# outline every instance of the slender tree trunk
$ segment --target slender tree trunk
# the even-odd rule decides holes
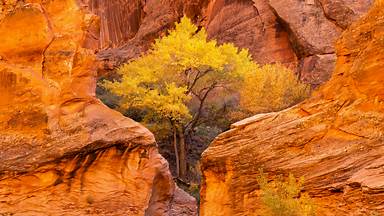
[[[184,132],[182,128],[183,127],[179,127],[178,129],[180,149],[179,159],[180,161],[180,167],[179,176],[181,180],[186,180],[187,168],[187,161],[186,146]]]
[[[177,140],[177,134],[178,132],[175,124],[171,124],[173,125],[173,144],[176,160],[176,173],[177,177],[180,177],[180,166],[179,153],[177,145],[178,145]]]

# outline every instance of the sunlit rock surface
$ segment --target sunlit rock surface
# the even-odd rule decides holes
[[[220,135],[203,154],[202,167],[204,180],[201,191],[201,216],[229,215],[235,216],[246,215],[258,215],[260,207],[259,192],[256,178],[260,167],[271,176],[292,173],[296,176],[304,176],[306,180],[304,188],[314,199],[319,215],[379,215],[384,214],[384,54],[384,5],[375,9],[343,33],[336,46],[337,56],[336,68],[330,80],[308,100],[292,108],[279,112],[258,115],[234,124],[231,130]]]
[[[0,215],[187,215],[196,215],[195,200],[176,188],[166,162],[159,154],[153,135],[141,125],[104,106],[95,96],[97,62],[94,54],[99,45],[99,18],[88,11],[84,4],[73,0],[53,0],[45,1],[32,0],[28,1],[6,1],[1,3],[0,32]],[[189,209],[188,213],[179,212],[180,209]]]

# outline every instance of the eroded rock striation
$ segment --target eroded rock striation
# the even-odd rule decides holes
[[[83,4],[74,0],[27,1],[6,1],[1,3],[0,32],[0,215],[192,215],[196,214],[195,200],[176,188],[168,168],[168,163],[159,155],[153,135],[141,125],[104,106],[95,96],[97,66],[95,52],[99,44],[99,18],[87,11]],[[189,209],[184,213],[179,209]]]
[[[367,11],[373,0],[304,0],[212,0],[138,1],[122,0],[118,1],[106,0],[86,0],[85,4],[96,14],[101,17],[100,51],[98,57],[103,63],[100,72],[101,77],[117,66],[139,55],[147,50],[154,39],[166,33],[169,28],[185,14],[194,20],[198,25],[206,28],[210,37],[216,39],[221,43],[230,42],[241,48],[248,48],[255,61],[261,64],[280,62],[297,70],[302,80],[316,86],[328,80],[334,68],[335,58],[334,43],[341,33],[345,29],[355,20]]]
[[[263,168],[272,179],[275,175],[292,173],[296,176],[304,176],[306,180],[304,188],[314,199],[319,215],[380,215],[384,213],[384,70],[384,4],[379,4],[364,17],[343,33],[336,47],[338,57],[336,67],[331,80],[322,87],[308,100],[292,108],[279,112],[258,115],[234,124],[231,130],[220,135],[203,154],[202,169],[204,180],[201,191],[201,216],[230,215],[259,215],[260,203],[257,181],[258,169]]]

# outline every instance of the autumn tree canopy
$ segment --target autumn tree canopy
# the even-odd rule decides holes
[[[103,86],[112,93],[120,98],[119,102],[120,108],[129,112],[131,117],[137,119],[137,115],[141,116],[140,121],[150,128],[157,135],[161,134],[160,131],[166,131],[167,136],[172,138],[176,159],[178,175],[182,180],[185,176],[187,169],[186,160],[186,137],[194,132],[198,125],[208,121],[220,122],[216,117],[221,115],[221,119],[239,120],[257,113],[281,110],[303,100],[309,95],[309,87],[301,83],[292,71],[279,64],[260,66],[253,62],[251,57],[246,49],[238,49],[234,45],[226,43],[220,45],[214,40],[208,40],[206,30],[197,28],[188,18],[184,17],[176,25],[174,30],[169,31],[167,35],[157,40],[148,52],[119,68],[120,79],[113,81],[104,81]],[[212,108],[212,102],[224,100],[228,96],[240,98],[233,110],[227,109],[222,113],[237,113],[234,118],[223,115]]]
[[[165,121],[173,126],[175,146],[181,150],[180,161],[185,160],[184,136],[192,131],[199,121],[204,111],[207,99],[213,92],[219,89],[225,92],[238,86],[247,71],[252,71],[257,66],[252,60],[247,50],[237,48],[231,44],[224,44],[220,45],[214,40],[208,40],[206,30],[197,28],[188,18],[183,17],[173,30],[166,36],[155,41],[153,47],[145,54],[119,68],[118,73],[122,76],[120,81],[106,81],[102,85],[120,98],[120,106],[125,109],[138,109],[145,110],[144,120],[148,122],[155,118],[157,122]],[[180,163],[180,175],[184,175],[185,169]],[[176,132],[178,135],[180,146],[176,145]],[[196,106],[191,106],[191,100],[195,101]],[[217,94],[222,96],[225,94]]]

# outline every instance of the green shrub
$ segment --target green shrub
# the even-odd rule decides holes
[[[312,216],[316,215],[315,206],[312,200],[308,194],[301,192],[302,187],[304,183],[304,178],[296,179],[291,173],[287,179],[280,176],[275,180],[269,183],[265,174],[260,169],[260,174],[257,179],[259,185],[261,190],[261,200],[264,207],[263,212],[265,216]]]

